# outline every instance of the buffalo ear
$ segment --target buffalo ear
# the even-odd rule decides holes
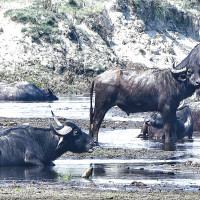
[[[187,70],[185,66],[183,69],[172,69],[170,70],[173,76],[180,81],[186,81],[187,76],[186,78]]]
[[[186,73],[181,73],[183,74],[172,74],[175,79],[182,82],[186,81]]]

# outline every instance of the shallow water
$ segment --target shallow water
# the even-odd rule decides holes
[[[72,119],[89,119],[89,110],[90,106],[89,97],[77,96],[68,96],[66,97],[59,97],[59,101],[49,102],[31,102],[33,103],[25,102],[0,102],[0,117],[5,117],[28,118],[50,118],[51,116],[51,111],[52,109],[56,116],[59,116]],[[132,116],[129,117],[123,112],[119,110],[118,109],[117,113],[115,109],[111,109],[106,115],[105,119],[107,120],[130,121],[143,121],[145,116],[144,114],[135,114],[133,118]]]
[[[182,163],[188,160],[200,163],[200,137],[195,136],[192,141],[182,142],[178,142],[175,146],[175,156],[172,158],[167,160],[143,159],[131,159],[127,160],[119,159],[84,159],[80,160],[70,159],[63,159],[55,161],[56,166],[52,168],[28,167],[30,168],[16,167],[4,167],[0,168],[0,183],[13,180],[24,181],[42,181],[40,180],[72,183],[79,187],[83,187],[90,188],[94,186],[100,189],[125,190],[130,190],[134,189],[134,184],[131,185],[134,181],[141,182],[150,186],[166,187],[170,189],[179,188],[177,189],[197,190],[200,186],[200,173],[194,173],[192,171],[180,171],[177,173],[169,169],[163,169],[162,165],[170,165],[178,163]],[[61,97],[59,101],[41,103],[32,103],[14,102],[10,103],[2,102],[0,104],[0,117],[11,117],[28,118],[32,117],[51,118],[51,110],[53,110],[56,116],[59,116],[72,119],[89,119],[89,98],[87,97],[75,96],[77,97],[70,96],[72,97]],[[106,148],[146,149],[158,151],[163,149],[163,143],[158,141],[144,140],[137,137],[140,132],[140,129],[112,129],[100,128],[99,141],[101,147]],[[143,113],[139,114],[134,114],[129,117],[121,111],[114,108],[107,113],[105,118],[106,120],[121,121],[129,121],[142,122],[147,115]],[[94,170],[90,180],[81,179],[80,177],[89,166],[93,166]]]

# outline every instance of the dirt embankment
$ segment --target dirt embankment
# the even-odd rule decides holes
[[[135,0],[118,1],[118,0],[87,1],[74,0],[70,1],[54,0],[45,1],[41,0],[28,1],[25,3],[21,0],[14,0],[6,1],[2,0],[0,7],[0,40],[1,44],[0,49],[1,54],[0,65],[0,81],[4,80],[9,82],[18,81],[29,81],[34,83],[40,87],[51,87],[56,94],[77,93],[81,93],[89,91],[91,81],[93,77],[107,69],[116,67],[123,68],[141,68],[158,67],[160,68],[171,67],[175,61],[180,62],[198,42],[199,38],[199,5],[193,1],[170,1],[152,0],[147,3],[145,1]]]

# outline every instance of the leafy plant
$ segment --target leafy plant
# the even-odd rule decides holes
[[[72,179],[74,177],[70,174],[67,175],[63,173],[59,173],[58,176],[58,180],[64,181],[68,181]]]

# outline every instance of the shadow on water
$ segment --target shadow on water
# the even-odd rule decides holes
[[[35,180],[52,180],[56,179],[58,175],[56,171],[49,167],[11,167],[0,167],[0,180],[24,180],[28,181]]]

